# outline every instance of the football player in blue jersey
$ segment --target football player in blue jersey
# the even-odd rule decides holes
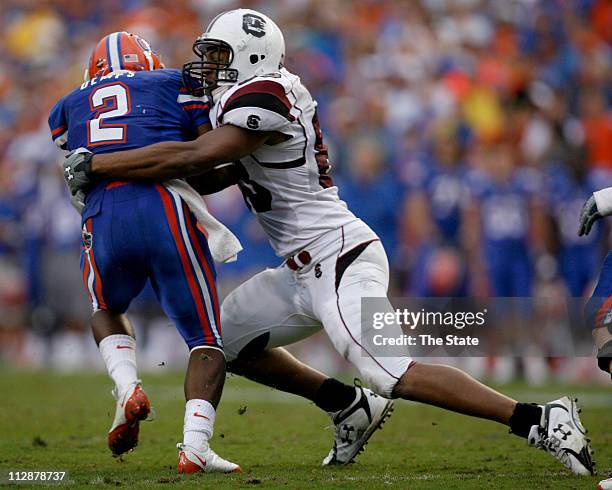
[[[612,252],[607,253],[598,281],[592,296],[586,306],[586,319],[593,330],[593,336],[598,349],[597,358],[600,369],[612,375]],[[599,219],[612,214],[612,187],[608,187],[592,194],[584,204],[580,217],[580,227],[578,232],[579,236],[585,236],[589,234],[594,223]]]
[[[166,314],[175,324],[190,350],[184,389],[186,400],[183,443],[179,444],[179,473],[240,471],[240,467],[217,456],[207,443],[213,434],[215,411],[223,389],[226,367],[221,336],[219,304],[215,283],[215,270],[205,231],[194,214],[206,213],[204,204],[188,198],[193,189],[183,183],[133,183],[104,179],[89,190],[85,201],[81,195],[72,202],[82,206],[82,244],[81,267],[84,282],[93,306],[92,330],[109,374],[115,384],[116,414],[107,440],[113,455],[119,455],[134,448],[138,442],[139,422],[149,416],[150,404],[137,375],[135,334],[125,314],[130,304],[149,280]],[[103,38],[93,51],[83,84],[61,99],[51,110],[49,122],[53,139],[58,146],[69,151],[83,147],[96,154],[146,146],[154,142],[191,140],[210,129],[207,98],[193,96],[184,88],[180,71],[164,69],[159,57],[144,39],[126,32],[114,32]]]
[[[533,271],[531,252],[533,248],[531,241],[533,235],[537,236],[536,229],[541,210],[536,191],[539,180],[539,176],[534,170],[516,167],[513,158],[513,150],[508,144],[499,144],[487,150],[485,154],[488,158],[487,173],[475,171],[468,175],[471,202],[469,209],[475,220],[465,220],[472,224],[469,233],[480,238],[473,241],[482,247],[479,253],[483,257],[493,297],[529,297],[532,291]]]
[[[559,270],[571,297],[580,298],[589,286],[596,274],[600,258],[601,240],[603,233],[603,227],[596,227],[593,233],[585,237],[577,237],[575,230],[575,221],[585,201],[592,192],[598,188],[593,176],[585,173],[580,165],[576,164],[571,165],[553,164],[546,169],[546,178],[545,193],[550,225],[555,243],[558,243],[558,252]]]

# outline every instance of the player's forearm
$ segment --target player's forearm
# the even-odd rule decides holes
[[[212,168],[215,162],[209,162],[207,155],[202,155],[195,142],[163,142],[143,148],[105,154],[98,154],[93,157],[91,170],[94,175],[99,178],[134,180],[165,180],[184,177],[200,173]]]
[[[165,180],[192,176],[206,172],[220,164],[237,160],[252,153],[267,140],[269,133],[252,131],[229,125],[227,125],[208,132],[191,142],[167,142],[155,144],[144,148],[93,156],[91,172],[95,177],[128,180]]]
[[[234,163],[225,163],[207,172],[200,175],[189,177],[187,181],[199,194],[206,195],[218,192],[228,187],[237,183],[239,179],[239,171]]]

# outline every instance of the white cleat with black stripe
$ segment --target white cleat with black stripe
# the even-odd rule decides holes
[[[330,414],[335,425],[335,436],[334,445],[327,456],[323,461],[321,465],[343,465],[353,462],[355,457],[361,452],[374,432],[382,426],[393,410],[393,401],[377,395],[370,390],[362,387],[355,383],[356,397],[352,404],[344,410]]]
[[[579,418],[579,410],[576,404],[577,400],[566,396],[542,406],[542,416],[540,424],[532,426],[528,438],[528,445],[547,451],[575,474],[580,475],[595,475],[594,464],[591,457],[593,452],[589,444],[590,440],[586,436],[586,431]]]

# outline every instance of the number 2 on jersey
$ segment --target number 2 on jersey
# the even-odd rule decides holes
[[[108,144],[126,143],[127,124],[112,124],[104,120],[127,115],[131,110],[129,87],[120,82],[112,84],[101,86],[94,90],[89,97],[90,107],[92,114],[92,119],[88,121],[88,146],[94,146]]]

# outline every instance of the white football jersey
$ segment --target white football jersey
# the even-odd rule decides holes
[[[286,139],[278,144],[261,146],[252,154],[236,163],[243,174],[239,185],[248,206],[255,214],[266,232],[277,255],[287,258],[323,234],[357,220],[338,195],[338,189],[332,184],[326,146],[324,145],[316,113],[316,103],[298,77],[282,69],[278,72],[263,76],[259,76],[233,86],[226,91],[213,106],[210,116],[214,128],[229,124],[252,130],[273,131],[284,134]]]

